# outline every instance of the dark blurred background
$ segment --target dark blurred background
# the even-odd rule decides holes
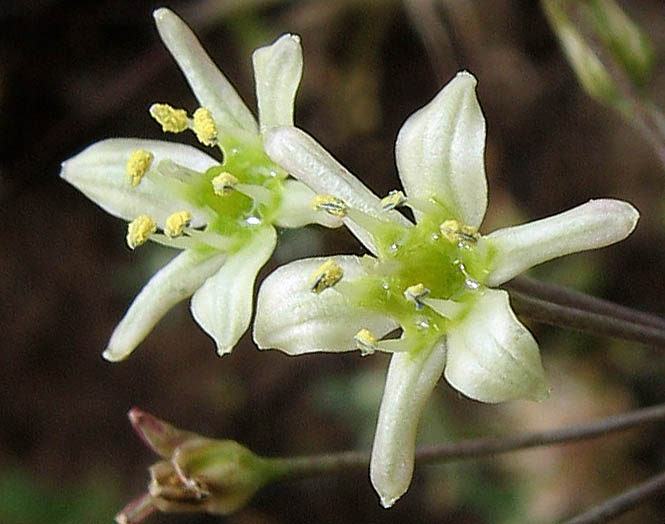
[[[116,511],[146,488],[148,466],[157,459],[132,431],[125,414],[134,404],[177,425],[208,435],[235,439],[262,455],[285,456],[370,447],[388,356],[360,359],[358,354],[288,357],[278,352],[258,352],[246,335],[230,357],[217,358],[213,344],[190,318],[186,302],[172,311],[129,359],[117,365],[103,361],[100,355],[117,321],[145,281],[173,255],[154,244],[132,252],[124,244],[125,224],[102,211],[58,177],[59,163],[102,137],[129,136],[188,141],[190,136],[164,137],[146,109],[156,100],[195,110],[195,100],[157,35],[150,12],[161,4],[135,1],[3,0],[0,4],[0,218],[0,521],[4,524],[110,522]],[[174,0],[167,5],[186,19],[250,106],[255,107],[249,53],[287,31],[301,34],[305,56],[304,80],[297,99],[296,120],[381,195],[398,186],[393,156],[394,139],[401,124],[461,68],[470,70],[479,78],[478,93],[488,124],[486,160],[491,207],[483,231],[556,213],[597,196],[630,200],[643,213],[637,231],[624,243],[597,252],[580,254],[539,267],[532,275],[661,315],[665,314],[664,169],[643,137],[608,108],[590,99],[580,88],[536,2],[499,0],[458,1]],[[552,522],[579,511],[665,469],[662,424],[585,443],[516,453],[475,461],[418,468],[410,490],[389,512],[381,509],[364,472],[278,485],[263,490],[244,510],[225,519],[201,515],[153,515],[153,523],[455,522],[468,523]],[[441,380],[421,426],[421,441],[429,443],[558,427],[660,402],[665,398],[665,357],[663,350],[530,324],[539,342],[553,395],[540,405],[522,401],[493,407],[463,399]],[[348,233],[311,229],[283,232],[277,253],[261,275],[294,258],[329,253],[360,253],[360,247]],[[661,0],[620,2],[649,37],[657,53],[648,91],[657,105],[665,107],[665,8]],[[661,497],[616,522],[665,522],[665,501]]]

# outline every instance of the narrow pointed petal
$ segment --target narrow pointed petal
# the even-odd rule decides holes
[[[380,409],[370,462],[370,477],[384,507],[389,508],[405,493],[410,484],[413,473],[418,424],[428,399],[441,375],[446,359],[446,349],[445,340],[441,339],[433,348],[424,348],[417,352],[396,353],[392,356]]]
[[[210,251],[205,253],[194,250],[187,250],[176,256],[173,260],[154,275],[137,296],[121,321],[115,329],[107,347],[103,354],[104,358],[110,361],[119,361],[125,359],[148,334],[162,317],[177,303],[192,295],[203,283],[206,279],[218,271],[224,262],[226,254]]]
[[[129,411],[128,416],[133,427],[136,432],[145,443],[148,446],[160,456],[166,459],[170,459],[177,447],[189,440],[198,437],[197,434],[177,428],[141,409],[134,407]]]
[[[264,280],[259,291],[254,329],[254,340],[260,349],[276,348],[292,355],[314,352],[341,352],[357,349],[353,337],[363,328],[370,330],[379,338],[397,327],[396,323],[383,315],[362,310],[349,305],[343,296],[333,288],[324,290],[321,294],[312,293],[310,277],[329,258],[320,257],[295,261],[277,269]],[[344,269],[343,281],[354,280],[367,274],[359,258],[354,256],[336,256],[331,258]]]
[[[229,81],[212,61],[192,31],[180,18],[167,8],[161,8],[154,11],[153,15],[161,38],[182,71],[201,106],[210,111],[218,125],[226,127],[239,127],[251,133],[257,133],[257,125],[253,115]]]
[[[249,325],[252,313],[254,286],[256,275],[273,253],[276,243],[276,230],[269,225],[256,232],[242,249],[228,256],[227,261],[215,275],[207,279],[194,295],[191,302],[191,310],[195,319],[205,332],[215,340],[219,356],[230,352]]]
[[[469,72],[461,72],[437,94],[431,102],[409,117],[400,130],[396,143],[396,159],[400,178],[408,196],[424,200],[434,198],[446,207],[454,218],[476,228],[481,225],[487,205],[487,184],[484,167],[485,121],[475,93],[476,79]]]
[[[296,93],[302,77],[303,61],[299,35],[285,34],[271,45],[257,49],[252,55],[255,79],[260,127],[262,133],[270,127],[285,125],[293,125],[294,104]]]
[[[382,208],[380,199],[359,180],[349,172],[309,135],[298,128],[286,126],[269,130],[264,137],[264,147],[271,159],[296,178],[303,182],[318,194],[329,194],[341,199],[350,207],[384,220],[389,220],[408,227],[411,223],[397,211],[386,212]],[[376,253],[371,234],[362,227],[347,218],[344,222],[358,239],[371,251]]]
[[[494,403],[517,399],[540,400],[544,399],[548,392],[544,382],[544,373],[537,343],[531,334],[515,316],[510,306],[508,293],[501,290],[486,289],[463,321],[448,333],[448,353],[445,375],[448,382],[457,390],[469,397],[482,402]]]
[[[313,210],[312,203],[316,195],[310,188],[301,182],[289,179],[284,182],[284,190],[281,204],[275,219],[275,224],[280,227],[285,228],[298,228],[310,224],[319,224],[328,227],[338,227],[342,225],[342,219],[334,216],[322,210]]]
[[[571,253],[604,247],[625,239],[634,229],[639,218],[639,213],[632,205],[624,201],[608,199],[593,200],[562,213],[526,224],[497,230],[484,238],[493,256],[490,273],[486,281],[489,286],[497,286],[538,264]]]
[[[166,191],[163,187],[152,182],[149,177],[144,177],[136,187],[127,180],[125,169],[131,153],[141,149],[149,152],[154,156],[150,169],[154,169],[162,161],[167,159],[192,170],[202,172],[218,164],[216,160],[195,148],[182,144],[151,140],[116,138],[97,142],[63,163],[60,176],[79,190],[110,214],[130,221],[140,215],[148,215],[162,227],[167,217],[174,212],[187,208],[192,214],[192,226],[197,227],[205,223],[204,215],[173,194]]]

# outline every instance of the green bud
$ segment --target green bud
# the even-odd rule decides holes
[[[635,85],[639,87],[644,86],[651,72],[654,60],[654,51],[644,32],[628,16],[614,0],[590,0],[587,5],[586,14],[598,35]]]
[[[603,102],[615,105],[621,101],[621,96],[616,85],[598,55],[587,43],[568,17],[565,7],[569,2],[563,2],[559,0],[543,0],[542,4],[546,15],[555,33],[568,60],[584,90],[591,96]]]

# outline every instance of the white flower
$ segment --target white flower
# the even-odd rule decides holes
[[[320,194],[315,204],[345,217],[345,222],[374,256],[340,256],[302,260],[280,267],[264,281],[259,292],[253,338],[261,348],[277,348],[293,355],[316,351],[393,352],[382,401],[371,458],[371,480],[385,508],[390,506],[407,490],[412,476],[417,426],[424,407],[442,372],[452,386],[467,396],[483,402],[499,402],[514,399],[543,399],[547,394],[537,342],[511,311],[507,292],[494,288],[536,264],[573,252],[602,247],[625,238],[635,227],[639,213],[627,202],[605,199],[591,201],[556,216],[482,235],[478,231],[487,207],[487,188],[484,165],[485,121],[475,95],[476,80],[470,73],[460,72],[431,102],[411,116],[401,128],[396,144],[397,167],[406,195],[395,191],[381,201],[304,132],[290,126],[273,129],[265,135],[265,149],[273,160]],[[405,204],[413,208],[415,225],[393,208]],[[399,339],[380,339],[398,327],[402,329]]]
[[[155,275],[141,291],[114,332],[104,353],[106,360],[117,361],[126,358],[174,304],[192,295],[191,310],[196,321],[215,340],[219,355],[230,352],[250,323],[254,279],[272,253],[276,242],[275,226],[296,227],[315,222],[330,226],[339,225],[339,219],[311,209],[310,203],[315,194],[301,182],[286,179],[287,175],[268,158],[263,150],[263,132],[274,126],[292,124],[294,100],[302,72],[302,54],[299,37],[286,34],[273,44],[256,50],[253,59],[259,114],[259,124],[233,87],[207,55],[190,29],[170,10],[163,8],[155,11],[154,16],[161,37],[183,72],[201,106],[190,118],[185,110],[155,103],[149,111],[166,132],[176,133],[191,129],[203,145],[218,147],[223,155],[223,163],[195,148],[175,143],[140,139],[109,139],[96,143],[62,164],[62,177],[111,214],[130,221],[126,241],[132,249],[149,240],[184,250]]]

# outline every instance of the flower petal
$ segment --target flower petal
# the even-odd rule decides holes
[[[409,117],[400,130],[395,147],[397,164],[400,178],[408,196],[425,200],[432,197],[448,208],[455,218],[470,226],[479,227],[483,219],[487,205],[487,184],[484,167],[485,121],[475,93],[476,79],[469,72],[461,72],[438,93],[430,103]]]
[[[275,224],[280,227],[287,228],[298,228],[310,224],[316,223],[328,227],[338,227],[342,225],[342,220],[322,210],[317,211],[313,209],[312,204],[316,194],[307,186],[299,181],[289,179],[284,181],[284,190],[281,203],[275,220]]]
[[[197,38],[188,26],[174,13],[166,8],[158,8],[153,14],[160,36],[171,54],[184,74],[193,92],[201,106],[209,110],[218,124],[222,126],[237,126],[251,133],[257,133],[257,126],[254,117],[229,81],[213,62],[203,48]]]
[[[206,223],[204,215],[183,200],[169,192],[146,177],[135,187],[126,178],[125,167],[132,152],[142,149],[151,153],[154,157],[151,164],[151,170],[162,161],[168,159],[184,167],[200,172],[219,164],[216,160],[197,149],[187,145],[161,141],[123,138],[102,140],[88,147],[78,154],[63,163],[60,176],[79,190],[110,214],[130,221],[142,214],[149,215],[158,225],[163,226],[166,219],[171,213],[186,209],[192,213],[192,226],[197,227]]]
[[[445,377],[452,386],[468,397],[484,402],[493,403],[519,399],[543,400],[548,394],[544,381],[544,373],[537,343],[529,331],[516,318],[510,306],[508,293],[501,290],[485,289],[472,309],[460,324],[450,330],[448,334],[448,354],[445,372]]]
[[[115,329],[107,347],[103,354],[104,358],[110,361],[119,361],[125,359],[147,335],[161,318],[176,304],[193,294],[195,290],[201,286],[206,279],[219,270],[227,255],[214,251],[203,252],[191,249],[182,252],[152,277],[137,296],[121,321]]]
[[[254,285],[257,274],[273,253],[277,241],[275,228],[269,226],[256,231],[244,247],[238,251],[229,255],[227,261],[215,275],[209,278],[195,293],[191,302],[191,310],[195,319],[205,332],[215,340],[217,347],[217,352],[220,356],[231,351],[249,325],[252,313]]]
[[[446,348],[445,339],[441,338],[432,348],[423,348],[417,352],[396,353],[392,356],[380,409],[370,462],[370,477],[373,485],[380,497],[382,505],[386,508],[391,507],[397,499],[405,493],[410,484],[414,468],[415,448],[418,424],[426,403],[441,375],[446,359]]]
[[[396,328],[397,324],[386,316],[350,306],[342,295],[333,288],[325,290],[319,294],[311,292],[310,276],[329,258],[320,257],[299,260],[278,268],[264,280],[259,291],[254,329],[254,340],[260,349],[276,348],[292,355],[319,351],[330,352],[350,351],[357,348],[352,337],[364,327],[380,337]],[[357,279],[367,274],[358,257],[352,256],[334,256],[333,260],[343,268],[344,274],[343,281]]]
[[[303,61],[299,35],[285,34],[270,46],[259,48],[252,54],[260,125],[261,133],[272,126],[293,125],[294,100],[302,75]]]
[[[384,220],[391,220],[396,223],[406,226],[412,225],[403,215],[396,211],[387,212],[383,210],[380,199],[359,180],[334,159],[320,144],[305,132],[295,127],[286,126],[271,129],[264,135],[264,148],[273,161],[319,194],[329,194],[341,199],[350,207]],[[358,239],[371,251],[375,252],[371,234],[362,227],[347,218],[344,222]]]
[[[608,199],[593,200],[562,213],[526,224],[498,230],[483,238],[494,257],[491,261],[491,269],[486,281],[489,286],[496,286],[509,280],[533,266],[554,258],[576,252],[604,247],[624,239],[634,230],[639,216],[638,211],[630,204],[624,201]]]

